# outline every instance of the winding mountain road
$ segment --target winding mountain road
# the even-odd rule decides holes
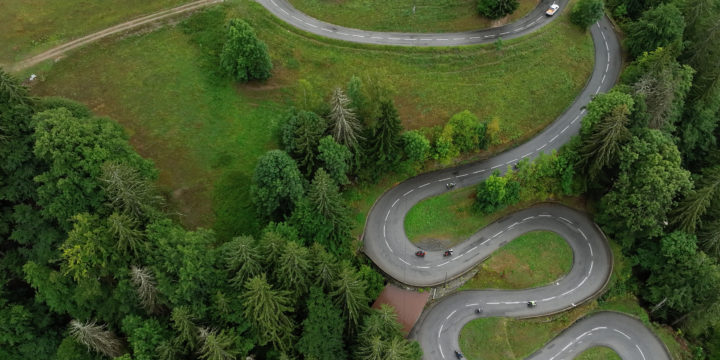
[[[530,289],[506,291],[502,290],[462,291],[446,298],[425,311],[411,334],[422,346],[425,360],[454,358],[453,350],[459,349],[458,336],[464,324],[478,317],[473,310],[482,306],[484,317],[499,316],[522,318],[546,315],[564,311],[592,298],[604,289],[612,271],[612,256],[607,241],[597,226],[583,213],[555,204],[538,205],[512,214],[482,229],[458,246],[453,256],[445,259],[440,252],[429,251],[423,259],[413,256],[417,248],[407,238],[403,226],[406,213],[420,200],[447,192],[445,184],[455,182],[457,188],[475,185],[485,179],[495,170],[502,172],[517,162],[558,148],[578,133],[585,106],[595,94],[607,91],[614,85],[621,68],[620,45],[609,21],[604,18],[590,28],[595,47],[594,70],[583,91],[561,116],[534,138],[512,149],[487,160],[417,176],[390,189],[377,200],[367,219],[364,240],[366,254],[387,274],[404,283],[416,286],[433,286],[465,273],[506,243],[524,233],[535,230],[552,230],[566,239],[573,252],[573,265],[569,273],[552,285]],[[256,0],[280,19],[302,30],[329,38],[367,44],[406,46],[452,46],[489,43],[500,37],[507,39],[518,37],[537,30],[558,17],[546,17],[543,13],[552,0],[542,0],[535,10],[516,22],[497,28],[455,33],[421,33],[376,32],[346,28],[317,20],[295,9],[285,0]],[[555,360],[571,358],[592,346],[609,346],[624,359],[651,360],[671,359],[662,342],[639,321],[626,315],[610,312],[600,312],[578,321],[528,358]],[[70,50],[109,35],[177,14],[216,3],[223,0],[199,0],[188,4],[127,22],[67,43],[17,64],[15,70],[28,67],[41,61],[59,56]],[[569,0],[556,0],[563,11]],[[527,308],[526,301],[537,301],[537,307]]]
[[[611,89],[619,75],[622,63],[620,45],[608,19],[604,18],[590,28],[595,48],[594,70],[585,87],[570,107],[549,126],[533,139],[488,160],[419,175],[391,188],[377,200],[368,216],[364,237],[364,251],[385,273],[403,283],[415,286],[434,286],[465,273],[509,241],[529,231],[547,230],[559,233],[573,250],[573,264],[569,273],[553,285],[523,290],[499,290],[463,291],[447,297],[424,312],[411,334],[422,346],[425,359],[439,359],[454,358],[454,350],[459,349],[458,337],[463,325],[479,316],[473,310],[482,306],[484,317],[500,316],[524,318],[558,313],[591,299],[603,290],[612,272],[612,255],[607,241],[597,226],[584,214],[560,205],[546,204],[532,207],[512,214],[484,228],[456,247],[452,257],[443,257],[440,251],[428,251],[424,259],[414,256],[417,247],[409,241],[404,231],[404,220],[407,213],[418,201],[447,192],[446,184],[452,182],[459,188],[475,185],[485,179],[495,170],[503,172],[510,166],[526,158],[532,159],[542,153],[557,149],[579,132],[585,106],[594,95]],[[536,30],[557,18],[542,14],[552,1],[544,0],[530,14],[515,22],[498,28],[455,33],[422,33],[376,32],[342,27],[315,19],[297,10],[285,0],[256,0],[282,20],[302,30],[329,38],[367,44],[405,46],[455,46],[493,42],[499,37],[506,39],[522,36]],[[612,348],[624,359],[653,360],[671,359],[662,342],[639,321],[626,315],[612,312],[601,312],[581,319],[529,358],[551,360],[571,358],[590,347],[605,346]],[[568,0],[555,1],[565,10]],[[538,305],[531,308],[526,305],[528,301],[535,301]]]

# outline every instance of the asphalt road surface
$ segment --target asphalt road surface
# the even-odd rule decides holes
[[[390,189],[377,200],[367,219],[364,240],[364,251],[385,273],[404,283],[415,286],[433,286],[465,273],[503,245],[522,234],[534,230],[549,230],[560,234],[572,248],[574,257],[571,272],[551,285],[532,289],[507,291],[496,290],[460,292],[446,298],[424,312],[411,334],[422,346],[425,359],[454,358],[460,330],[469,321],[478,317],[474,309],[482,307],[482,316],[502,316],[522,318],[546,315],[564,311],[592,298],[604,289],[612,271],[612,256],[607,241],[597,227],[586,215],[563,206],[550,204],[532,207],[515,213],[484,228],[456,247],[453,256],[443,257],[441,251],[428,251],[423,259],[413,255],[418,248],[409,241],[404,231],[404,219],[409,209],[419,201],[449,191],[446,184],[455,183],[455,189],[478,184],[496,170],[502,172],[522,159],[532,158],[560,147],[579,131],[584,108],[594,95],[611,90],[621,70],[620,45],[609,21],[604,18],[590,28],[595,50],[594,70],[583,91],[562,115],[536,137],[514,148],[487,160],[417,176]],[[544,0],[527,16],[511,24],[496,28],[458,33],[421,33],[375,32],[342,27],[317,20],[295,9],[285,0],[256,0],[281,19],[302,30],[329,38],[367,44],[406,46],[453,46],[493,42],[499,37],[506,39],[518,37],[536,30],[558,17],[546,17],[543,12],[553,1]],[[670,359],[663,344],[639,321],[629,316],[610,312],[601,312],[579,321],[529,358],[551,360],[571,358],[586,349],[595,346],[609,346],[624,359]],[[557,0],[563,12],[568,0]],[[531,308],[527,306],[527,301],[535,301],[537,305]],[[538,104],[539,111],[553,104]]]

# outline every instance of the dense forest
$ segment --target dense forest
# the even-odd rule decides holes
[[[276,131],[280,148],[268,152],[258,160],[251,188],[258,216],[266,226],[260,231],[222,240],[209,230],[188,231],[179,226],[154,184],[158,173],[152,162],[139,156],[128,142],[128,136],[114,120],[95,116],[83,105],[63,98],[35,98],[12,75],[0,70],[0,320],[0,359],[85,359],[238,359],[248,355],[264,359],[420,359],[419,344],[405,340],[392,308],[369,309],[386,281],[358,251],[351,234],[351,213],[341,193],[351,186],[378,181],[384,174],[401,169],[421,170],[426,163],[446,165],[459,155],[497,145],[498,120],[480,119],[466,110],[455,115],[442,127],[404,132],[393,101],[393,85],[379,76],[355,76],[341,89],[316,89],[306,81],[299,82],[290,109]],[[632,274],[615,281],[607,293],[634,292],[650,310],[653,319],[680,329],[696,348],[696,358],[720,358],[720,128],[720,0],[607,0],[606,9],[624,33],[629,62],[613,92],[596,96],[588,106],[580,135],[559,152],[520,166],[503,177],[496,174],[478,186],[477,211],[491,212],[519,200],[524,192],[583,194],[590,200],[596,220],[633,262]],[[264,45],[243,21],[232,20],[224,44],[215,40],[218,65],[237,81],[268,78],[272,70]],[[234,62],[245,55],[254,61]]]

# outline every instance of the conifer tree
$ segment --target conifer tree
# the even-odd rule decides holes
[[[332,131],[333,137],[337,142],[346,146],[349,148],[353,148],[357,146],[360,135],[361,127],[354,112],[350,107],[350,101],[341,88],[335,88],[331,98],[331,109],[329,117],[331,121]]]

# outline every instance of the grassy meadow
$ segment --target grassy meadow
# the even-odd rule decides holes
[[[523,359],[539,349],[579,319],[599,311],[616,311],[636,317],[655,333],[667,346],[673,359],[688,360],[692,358],[690,350],[676,338],[671,328],[652,323],[646,310],[640,306],[638,299],[626,291],[624,282],[629,278],[631,270],[631,260],[623,256],[619,245],[611,241],[614,262],[613,273],[606,292],[601,297],[559,314],[529,319],[495,318],[483,318],[472,320],[462,329],[459,340],[461,350],[468,360],[506,360]],[[613,359],[614,352],[598,348],[588,350],[585,359]]]
[[[393,1],[375,0],[350,0],[338,1],[316,0],[288,0],[294,7],[315,18],[331,23],[347,27],[379,31],[418,32],[447,32],[473,30],[498,26],[514,21],[526,15],[537,6],[539,0],[520,0],[520,5],[516,11],[505,18],[493,20],[478,15],[476,8],[477,0],[397,0]]]
[[[532,231],[514,239],[494,253],[478,267],[478,272],[462,286],[460,290],[491,289],[524,289],[547,285],[559,279],[569,272],[572,266],[573,256],[572,250],[565,240],[556,233],[548,231]]]
[[[411,129],[442,124],[454,113],[467,109],[483,117],[496,116],[501,118],[502,139],[507,142],[529,136],[553,120],[572,100],[584,84],[592,68],[592,43],[588,34],[575,29],[564,18],[525,38],[506,42],[501,51],[491,45],[443,49],[418,49],[366,46],[324,40],[289,28],[259,5],[248,0],[232,0],[194,15],[184,24],[151,32],[108,39],[73,52],[64,60],[54,64],[41,64],[27,72],[36,72],[41,78],[32,88],[34,94],[63,96],[86,103],[97,114],[111,117],[121,123],[131,135],[131,141],[141,154],[154,160],[160,169],[160,185],[169,195],[173,210],[188,227],[214,227],[223,238],[257,230],[249,194],[250,182],[256,159],[267,150],[275,147],[274,129],[288,107],[298,80],[306,79],[320,90],[345,85],[352,75],[372,72],[395,85],[395,98],[405,127]],[[268,44],[274,66],[273,77],[265,83],[236,84],[218,75],[215,55],[221,46],[224,22],[231,17],[242,17],[254,26],[260,38]],[[557,106],[537,113],[533,102],[546,102],[549,96]],[[550,63],[556,74],[536,70],[541,62]],[[558,91],[548,94],[542,89],[554,86]],[[357,210],[364,215],[366,207]]]
[[[0,6],[0,60],[0,66],[6,65],[68,41],[103,29],[110,26],[168,8],[178,6],[192,0],[74,0],[70,1],[50,0],[3,0]]]

